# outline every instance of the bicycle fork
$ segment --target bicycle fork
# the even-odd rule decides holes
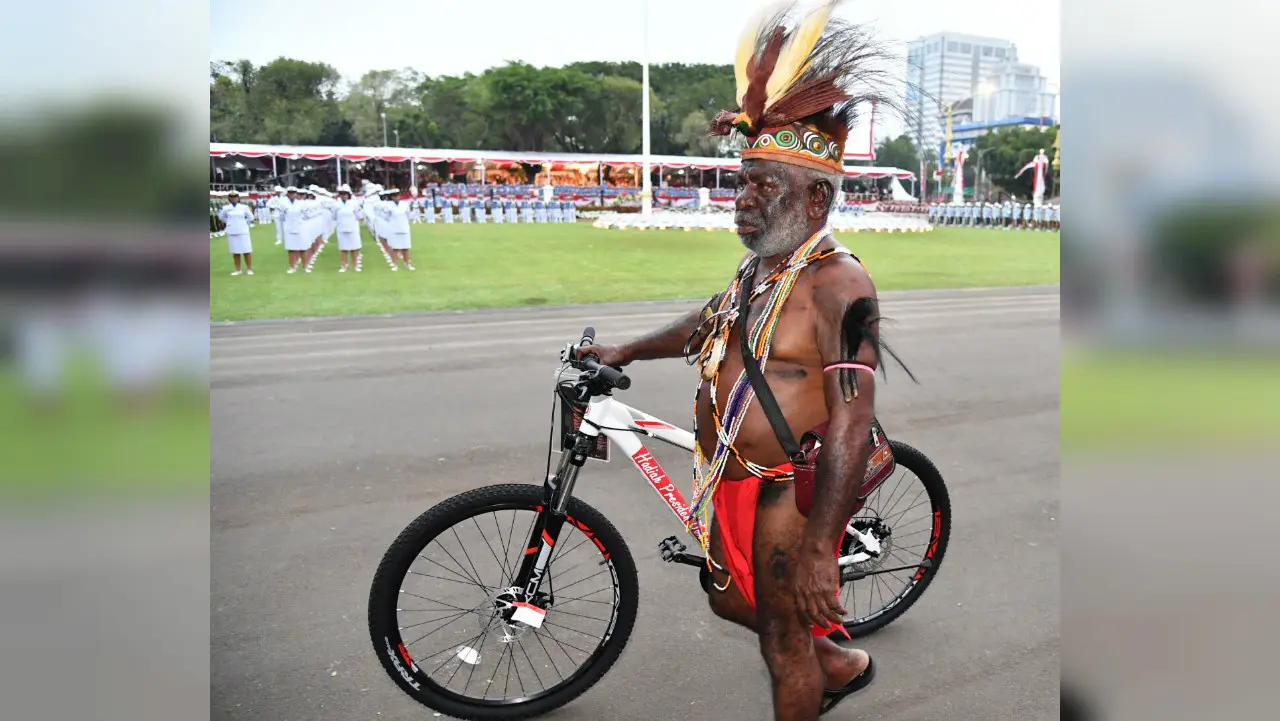
[[[543,506],[530,533],[519,570],[515,577],[513,585],[526,602],[532,601],[538,593],[548,568],[566,518],[567,505],[577,478],[593,440],[578,433],[572,450],[564,452],[556,472],[549,476],[544,483]]]

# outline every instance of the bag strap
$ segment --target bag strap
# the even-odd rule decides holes
[[[748,281],[754,278],[755,264],[751,264],[744,274],[743,281],[739,286],[740,296],[739,318],[740,326],[740,342],[745,371],[755,394],[783,450],[794,465],[803,465],[806,461],[806,455],[795,439],[769,387],[750,346],[747,320],[750,308],[751,286]]]

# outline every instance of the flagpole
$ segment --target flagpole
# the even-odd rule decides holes
[[[650,118],[648,44],[648,0],[644,0],[642,4],[643,19],[642,28],[642,133],[643,179],[641,198],[642,202],[642,215],[647,217],[651,214],[652,206],[652,199],[650,154],[651,150],[650,141]]]

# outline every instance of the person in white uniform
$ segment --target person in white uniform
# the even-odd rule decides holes
[[[409,216],[410,222],[416,224],[422,222],[419,206],[418,190],[416,186],[410,186],[409,191]]]
[[[276,240],[275,245],[282,245],[284,237],[283,225],[281,219],[281,205],[287,201],[285,188],[279,186],[275,186],[275,195],[268,200],[268,209],[272,221],[275,227]]]
[[[572,200],[566,202],[567,222],[572,223],[576,223],[576,203]]]
[[[487,222],[487,215],[486,202],[482,197],[475,202],[474,208],[475,222],[482,224]]]
[[[362,189],[362,213],[365,224],[376,243],[377,241],[377,234],[376,227],[377,219],[376,208],[379,201],[377,193],[380,188],[373,184],[366,183]]]
[[[321,204],[324,210],[325,226],[324,242],[327,243],[336,233],[336,221],[331,212],[333,206],[337,204],[337,199],[335,194],[323,189],[317,189],[322,198]]]
[[[378,241],[389,262],[394,265],[394,257],[391,251],[389,238],[394,231],[390,224],[393,208],[400,194],[399,189],[383,189],[379,187],[379,199],[376,210],[377,220],[376,224]]]
[[[357,272],[361,271],[360,253],[362,246],[360,227],[362,212],[361,204],[353,200],[350,187],[344,184],[338,188],[338,199],[329,208],[336,228],[338,246],[340,253],[340,273],[346,273],[349,265]]]
[[[298,189],[291,186],[287,190],[287,198],[279,205],[280,211],[280,218],[284,234],[284,244],[289,256],[289,268],[286,273],[295,273],[304,253],[310,245],[311,240],[306,237],[306,220],[303,213],[307,208],[307,201],[300,199]]]
[[[240,275],[242,257],[247,275],[253,275],[251,263],[252,244],[250,234],[250,226],[253,216],[253,212],[248,205],[239,203],[239,193],[233,189],[228,196],[229,203],[218,210],[218,216],[225,225],[227,242],[232,255],[235,269],[230,275],[236,276]]]
[[[397,200],[393,198],[385,201],[380,205],[384,212],[385,221],[383,225],[387,232],[387,239],[391,261],[391,271],[397,271],[395,262],[398,258],[407,270],[415,270],[410,261],[411,237],[409,214],[411,205],[409,199]],[[388,193],[393,193],[398,191],[384,191]]]
[[[507,222],[511,224],[515,224],[519,222],[517,205],[514,200],[509,199],[505,201]]]
[[[303,269],[306,274],[311,272],[315,255],[323,243],[328,214],[314,188],[303,191],[306,198],[306,206],[303,212],[304,222],[306,226],[306,236],[309,241],[308,248],[304,251],[303,264]]]
[[[453,205],[455,201],[448,199],[444,202],[442,210],[443,222],[447,224],[452,224],[454,221]]]

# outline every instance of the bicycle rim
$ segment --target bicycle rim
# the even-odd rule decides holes
[[[499,608],[503,592],[511,586],[540,507],[510,501],[477,509],[434,535],[416,555],[401,579],[397,605],[395,639],[388,637],[385,652],[399,656],[407,665],[404,673],[441,696],[470,706],[499,707],[530,704],[561,691],[590,670],[603,652],[618,622],[621,599],[618,574],[607,550],[584,523],[572,518],[565,525],[541,587],[546,616],[540,629],[505,619]]]
[[[858,571],[876,571],[887,568],[908,567],[904,570],[873,575],[843,584],[840,593],[841,602],[848,614],[843,622],[846,628],[869,625],[890,620],[896,611],[904,611],[903,604],[914,600],[937,571],[926,571],[918,568],[926,559],[940,562],[939,544],[944,532],[944,514],[949,512],[949,503],[914,470],[900,462],[893,475],[873,491],[863,507],[849,522],[864,533],[874,533],[882,545],[880,556],[852,564]],[[842,555],[858,551],[862,547],[847,531],[841,549]]]

